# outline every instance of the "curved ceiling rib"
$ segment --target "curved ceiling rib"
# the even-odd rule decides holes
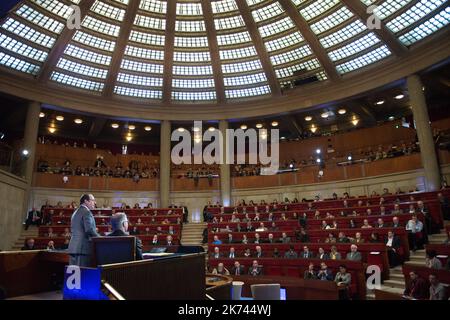
[[[174,48],[175,34],[176,12],[176,7],[177,1],[167,1],[166,25],[165,32],[165,39],[164,62],[164,69],[163,86],[162,101],[166,103],[170,102],[171,98],[172,84],[173,72]]]

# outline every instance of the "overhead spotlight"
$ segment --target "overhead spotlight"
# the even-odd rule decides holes
[[[259,123],[257,125],[256,123],[256,128],[260,129],[261,128],[263,127],[263,124]]]
[[[350,155],[347,157],[348,161],[351,161],[352,160],[352,156]]]
[[[2,140],[5,136],[6,135],[2,132],[0,132],[0,140]]]
[[[82,124],[83,122],[83,120],[78,118],[73,121],[77,124]]]
[[[151,131],[152,130],[151,126],[145,126],[144,129],[146,131]]]
[[[405,98],[404,97],[404,95],[402,94],[400,94],[394,97],[394,98],[398,100]]]
[[[130,130],[135,130],[136,129],[135,125],[129,125],[128,128]]]
[[[324,118],[328,118],[329,116],[329,112],[325,112],[321,114],[321,117]]]
[[[132,136],[126,136],[126,139],[129,143],[132,139]]]
[[[62,116],[57,116],[56,119],[58,121],[63,121],[64,119],[64,117]]]
[[[22,150],[22,155],[24,156],[28,156],[29,155],[29,151],[27,149],[23,149],[25,150]]]
[[[342,109],[344,108],[340,109],[339,108],[338,112],[341,116],[342,115],[346,113],[346,109]]]
[[[316,149],[316,153],[319,154],[321,153],[321,149]]]
[[[39,117],[41,118],[45,117],[45,113],[41,112],[40,111]]]
[[[389,116],[388,119],[390,121],[392,121],[396,118],[393,116]]]
[[[317,158],[316,161],[317,163],[321,163],[321,159],[319,158]]]
[[[292,163],[288,165],[290,166],[289,167],[292,169],[294,166]]]
[[[182,127],[181,127],[177,129],[179,132],[183,132],[186,130]]]
[[[285,140],[287,138],[283,136],[279,138],[282,140]]]
[[[260,138],[263,140],[266,140],[267,138],[267,130],[263,129],[265,130],[261,130],[260,134]]]
[[[357,119],[354,115],[351,121],[351,123],[355,126],[359,123],[359,119]]]
[[[314,124],[312,125],[310,131],[311,129],[311,132],[315,133],[317,130],[317,128]]]
[[[115,123],[113,123],[112,125],[111,123],[111,127],[115,129],[119,128],[119,124]]]
[[[374,104],[378,105],[382,105],[386,102],[383,100],[379,100],[381,101],[378,101]]]
[[[239,127],[243,130],[246,130],[247,129],[247,125],[242,125]]]
[[[280,124],[276,121],[274,121],[270,124],[274,127],[276,127]]]
[[[209,127],[208,130],[212,132],[216,130],[215,129],[214,127]]]
[[[54,132],[55,134],[56,128],[52,127],[50,127],[49,126],[48,131],[53,134]]]
[[[305,119],[305,121],[311,121],[312,119],[312,117],[310,116],[306,116]]]

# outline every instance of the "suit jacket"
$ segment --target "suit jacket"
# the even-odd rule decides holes
[[[284,243],[290,243],[291,240],[290,237],[282,238],[282,236],[279,240],[279,242]]]
[[[396,249],[400,248],[401,244],[400,238],[399,237],[394,235],[392,242],[392,248]],[[388,237],[386,237],[384,242],[386,245],[388,241]]]
[[[68,248],[68,253],[74,255],[87,255],[91,254],[91,238],[99,236],[99,235],[96,231],[96,225],[95,220],[91,212],[86,206],[82,205],[74,212],[71,218],[71,232],[72,236]]]
[[[316,258],[323,260],[325,260],[329,259],[329,257],[327,253],[322,253],[324,254],[318,254]]]
[[[291,253],[290,249],[289,251],[286,251],[284,255],[284,258],[295,259],[299,258],[298,257],[298,256],[297,252],[293,251]]]
[[[244,275],[244,268],[241,264],[239,267],[240,268],[233,267],[232,270],[231,275]]]
[[[314,258],[314,254],[310,251],[308,251],[308,252],[305,256],[305,252],[302,251],[299,256],[301,258],[308,258],[306,259]]]
[[[255,258],[259,258],[264,257],[264,252],[263,254],[262,250],[258,256],[258,252],[255,252],[254,256]]]
[[[346,258],[347,260],[356,261],[361,261],[362,257],[360,252],[349,252],[348,254],[347,252]]]
[[[141,260],[143,259],[142,254],[142,241],[136,237],[135,246],[135,254],[136,260]],[[115,237],[122,236],[127,236],[129,235],[121,230],[115,230],[115,231],[109,234],[108,236],[117,236]]]
[[[27,220],[32,221],[33,221],[33,213],[36,212],[36,218],[39,219],[41,218],[41,214],[38,210],[34,211],[33,210],[29,211],[27,216]]]
[[[259,267],[256,268],[250,267],[248,271],[248,274],[251,275],[255,276],[262,275],[262,267],[257,266]]]
[[[322,280],[333,281],[333,275],[331,271],[327,269],[325,271],[321,270],[317,273],[317,279]]]
[[[309,271],[310,270],[305,270],[304,273],[304,279],[307,280],[313,280],[317,279],[317,276],[315,271],[314,270],[311,274]]]

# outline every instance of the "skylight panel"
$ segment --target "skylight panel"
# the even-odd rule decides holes
[[[159,77],[150,77],[140,76],[124,73],[119,73],[118,76],[117,81],[123,83],[131,84],[134,85],[156,87],[162,87],[163,83],[163,79]]]
[[[61,23],[45,15],[26,5],[22,5],[16,12],[16,14],[38,26],[57,34],[61,33],[65,26]]]
[[[34,75],[37,75],[40,69],[40,67],[39,66],[20,59],[14,57],[7,54],[3,52],[0,52],[0,65],[22,72]]]
[[[150,99],[161,99],[162,97],[162,91],[160,90],[146,90],[127,87],[117,86],[115,86],[114,93],[118,95],[134,97]]]
[[[73,39],[75,41],[86,45],[94,48],[101,49],[107,51],[113,51],[115,47],[115,43],[112,41],[90,35],[81,31],[77,31],[74,36]]]
[[[381,41],[372,33],[366,35],[343,47],[337,49],[329,53],[330,58],[334,61],[342,59],[349,56],[353,55],[374,45]]]
[[[137,31],[132,30],[130,34],[130,41],[146,44],[151,45],[160,46],[164,46],[165,39],[165,35],[160,35],[148,33],[145,33]]]
[[[238,16],[227,17],[218,19],[214,19],[214,22],[216,30],[224,30],[237,28],[244,27],[245,25],[244,21],[241,15],[236,15]]]
[[[223,60],[239,59],[244,58],[250,57],[257,56],[257,52],[254,46],[248,46],[250,47],[238,48],[237,49],[221,50],[219,51],[220,59]]]
[[[204,21],[202,20],[176,20],[175,23],[175,30],[179,32],[202,32],[206,30]]]
[[[255,96],[268,94],[272,91],[270,91],[270,87],[267,85],[263,86],[250,88],[240,89],[225,90],[226,99],[227,98],[231,99],[234,98],[241,98]]]
[[[195,47],[208,47],[208,41],[207,37],[177,37],[176,35],[174,42],[174,46],[183,48],[188,47],[194,48]]]
[[[252,11],[252,15],[255,21],[255,22],[259,22],[264,21],[281,14],[285,12],[279,3],[280,2],[275,2],[271,4],[261,8]]]
[[[129,1],[130,0],[113,0],[113,1],[127,5],[128,5]]]
[[[354,16],[352,12],[344,6],[339,9],[333,13],[313,24],[311,26],[312,31],[316,34],[319,34],[328,30],[340,24]]]
[[[137,14],[135,18],[134,24],[141,27],[150,29],[165,30],[166,26],[166,20],[152,17],[145,16]]]
[[[316,1],[312,3],[308,6],[300,10],[301,15],[308,21],[322,14],[333,7],[339,3],[339,0],[316,0]]]
[[[238,10],[238,8],[235,0],[224,0],[220,1],[211,1],[212,10],[214,14],[230,12]]]
[[[64,52],[65,54],[76,58],[94,63],[103,65],[107,66],[110,64],[111,60],[111,56],[101,54],[75,46],[76,45],[69,44],[66,48]]]
[[[248,5],[248,6],[252,6],[262,2],[266,0],[246,0],[246,1]]]
[[[207,62],[211,60],[209,51],[195,52],[188,52],[174,51],[174,61],[181,62]]]
[[[299,32],[294,32],[290,34],[274,40],[272,40],[265,42],[265,46],[268,52],[270,52],[288,47],[290,47],[299,43],[303,41],[303,38]]]
[[[282,19],[270,24],[262,26],[258,28],[260,33],[263,38],[271,36],[282,32],[291,29],[295,27],[292,21],[289,17],[286,17]]]
[[[218,35],[217,37],[217,41],[219,46],[223,46],[237,44],[242,43],[251,42],[251,38],[249,33],[248,31],[244,31],[244,32],[235,33],[223,35]]]
[[[309,0],[290,0],[297,6],[298,6],[303,3]]]
[[[125,51],[125,55],[141,58],[145,59],[156,60],[163,60],[164,58],[164,51],[160,50],[148,49],[127,45]]]
[[[204,91],[194,92],[176,91],[172,91],[172,99],[175,100],[187,100],[191,101],[206,100],[215,100],[216,98],[216,92],[214,91]]]
[[[47,58],[48,54],[46,51],[40,50],[28,45],[14,39],[3,34],[0,34],[0,46],[10,51],[37,61],[42,62]]]
[[[391,20],[385,25],[395,33],[399,32],[438,8],[447,1],[441,0],[432,0],[434,1],[426,0],[421,0],[416,4],[405,12]]]
[[[17,35],[34,43],[36,43],[42,46],[49,48],[53,47],[54,43],[55,43],[56,39],[46,34],[40,32],[12,18],[8,18],[2,26],[6,30]]]
[[[318,60],[316,59],[313,59],[306,61],[297,65],[287,67],[283,68],[277,69],[275,71],[277,78],[293,77],[294,72],[301,70],[314,70],[320,68],[320,64]]]
[[[154,13],[158,13],[165,14],[167,13],[167,2],[165,1],[151,0],[141,0],[140,3],[139,8],[146,11]]]
[[[263,82],[267,82],[266,74],[262,73],[257,73],[255,74],[245,75],[241,76],[229,77],[224,77],[224,85],[228,87],[231,86],[235,86],[248,85],[255,84]]]
[[[391,53],[385,44],[380,47],[371,51],[371,52],[339,65],[337,65],[337,70],[341,73],[347,73],[366,66],[389,56]]]
[[[202,6],[201,8],[201,3],[177,3],[176,9],[176,13],[177,15],[188,16],[194,16],[203,15]]]
[[[375,8],[373,12],[374,13],[381,19],[383,20],[388,17],[390,16],[405,6],[413,0],[386,0]]]
[[[369,6],[378,0],[361,0],[361,2],[362,2],[367,6]]]
[[[406,45],[409,46],[422,39],[432,34],[442,28],[446,26],[450,23],[450,7],[448,7],[443,10],[431,18],[410,31],[406,33],[399,37],[400,41]]]
[[[333,33],[326,36],[320,39],[319,40],[324,47],[327,48],[331,47],[349,39],[368,29],[360,20],[355,20],[355,21]]]
[[[96,0],[96,1],[92,7],[91,10],[96,13],[105,17],[119,21],[123,21],[125,14],[125,10],[115,7],[100,1]]]
[[[118,25],[114,25],[97,19],[90,16],[86,16],[82,24],[82,26],[92,30],[98,32],[111,36],[117,37],[119,34],[120,28]]]
[[[300,60],[308,56],[312,55],[312,53],[311,49],[309,45],[304,45],[303,47],[297,48],[293,50],[276,55],[270,57],[271,61],[273,65],[277,65],[287,63],[298,60]]]
[[[87,76],[96,78],[105,79],[108,72],[108,71],[109,70],[105,69],[96,68],[82,64],[69,60],[62,58],[58,61],[57,67],[71,72],[76,73]]]
[[[52,13],[56,15],[65,19],[67,19],[73,14],[74,10],[68,6],[56,0],[30,0],[39,6]]]
[[[260,60],[258,59],[259,60],[255,60],[237,63],[226,64],[222,64],[222,72],[225,73],[230,73],[245,72],[249,71],[262,69],[262,66]]]
[[[174,65],[173,68],[173,74],[176,75],[196,76],[197,75],[213,75],[212,66],[208,65],[209,66],[184,66]]]
[[[103,90],[104,84],[100,82],[93,81],[80,78],[60,73],[55,71],[56,72],[53,72],[50,79],[56,82],[75,87],[88,90],[95,91],[99,92]]]
[[[214,79],[179,79],[175,78],[173,79],[172,80],[172,87],[177,88],[187,88],[185,89],[194,88],[199,88],[197,89],[206,88],[214,88],[215,84],[214,83]]]
[[[140,62],[131,60],[123,59],[121,64],[121,68],[133,71],[145,73],[162,74],[163,72],[163,65],[161,64],[156,64]]]

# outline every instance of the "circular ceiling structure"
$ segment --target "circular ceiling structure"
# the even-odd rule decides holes
[[[449,57],[450,46],[441,42],[434,52],[420,44],[432,43],[430,36],[449,35],[450,9],[446,0],[187,0],[171,1],[149,0],[27,0],[19,2],[0,22],[0,91],[20,95],[30,99],[85,111],[159,119],[183,119],[228,118],[286,112],[362,92],[398,79]],[[324,97],[325,89],[331,93]]]

